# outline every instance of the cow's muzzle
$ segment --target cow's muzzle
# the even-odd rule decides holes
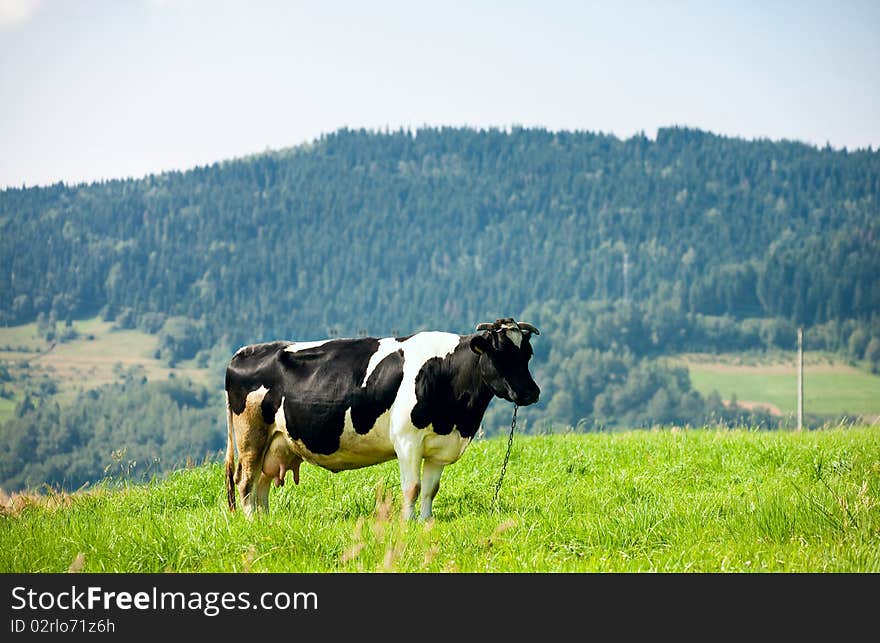
[[[523,393],[518,393],[512,390],[512,401],[519,406],[527,406],[535,403],[538,401],[540,394],[540,389],[536,384],[534,387]]]

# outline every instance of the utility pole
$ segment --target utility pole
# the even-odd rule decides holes
[[[797,390],[797,430],[800,431],[803,429],[804,395],[803,366],[804,364],[803,351],[803,328],[799,327],[797,332],[798,350]]]

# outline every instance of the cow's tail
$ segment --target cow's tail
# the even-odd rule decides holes
[[[228,506],[230,511],[235,511],[236,507],[235,468],[235,452],[234,439],[233,416],[231,406],[227,397],[226,403],[227,417],[227,447],[225,459],[225,476]]]

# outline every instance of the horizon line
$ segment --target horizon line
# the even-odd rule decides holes
[[[643,138],[656,143],[660,131],[667,130],[693,131],[723,139],[753,143],[764,142],[801,145],[817,151],[829,150],[846,154],[864,152],[871,154],[879,150],[874,150],[872,145],[850,149],[846,146],[835,147],[828,141],[823,145],[793,138],[774,138],[766,136],[747,137],[739,134],[725,134],[691,125],[675,124],[658,126],[654,135],[650,136],[642,129],[624,137],[607,131],[575,128],[553,128],[548,126],[515,124],[503,125],[471,125],[427,124],[417,126],[399,125],[393,128],[389,125],[372,127],[343,125],[298,143],[276,147],[267,146],[263,150],[224,157],[214,161],[178,167],[162,168],[139,176],[125,175],[78,180],[58,180],[53,182],[15,185],[7,184],[0,187],[0,192],[20,191],[58,187],[71,188],[88,187],[116,182],[135,182],[177,173],[181,174],[225,164],[239,162],[263,156],[290,153],[315,145],[327,137],[345,132],[363,132],[369,135],[387,135],[405,133],[411,136],[417,136],[419,132],[431,130],[469,130],[475,132],[502,132],[509,135],[516,131],[541,131],[553,134],[564,133],[612,138],[622,142]]]

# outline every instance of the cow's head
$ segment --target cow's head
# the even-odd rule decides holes
[[[523,407],[537,402],[540,392],[528,369],[528,363],[533,353],[530,343],[531,336],[539,334],[539,330],[530,324],[515,321],[511,318],[503,318],[491,323],[481,323],[475,329],[481,332],[470,339],[470,349],[479,356],[479,369],[482,381],[498,396]]]

